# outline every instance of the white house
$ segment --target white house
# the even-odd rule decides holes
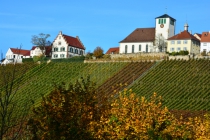
[[[47,57],[50,57],[51,56],[52,46],[45,46],[43,50],[39,49],[41,48],[37,46],[33,46],[31,50],[30,51],[30,55],[33,59],[34,56],[38,56],[43,54]]]
[[[175,32],[175,24],[176,20],[168,15],[166,14],[165,14],[154,19],[156,23],[154,28],[138,28],[134,30],[131,34],[126,37],[126,38],[119,42],[120,44],[119,49],[120,47],[119,53],[130,53],[149,52],[161,52],[166,50],[162,49],[161,49],[157,47],[158,45],[156,41],[156,37],[160,35],[163,39],[165,43],[169,37],[174,36]]]
[[[30,58],[30,51],[28,50],[19,49],[13,48],[9,48],[6,54],[6,57],[3,63],[4,64],[16,62],[14,63],[18,62],[16,63],[22,63],[22,58]]]
[[[85,54],[85,48],[81,41],[80,40],[78,36],[77,37],[73,37],[66,35],[62,34],[62,32],[59,32],[59,33],[55,39],[52,44],[52,59],[65,58],[70,58],[76,56],[81,56]]]
[[[210,51],[210,31],[208,32],[203,32],[201,36],[201,47],[200,51],[202,52],[206,51],[205,52],[209,53]]]

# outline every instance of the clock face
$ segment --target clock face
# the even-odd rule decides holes
[[[164,26],[164,24],[161,24],[160,27],[163,28]]]

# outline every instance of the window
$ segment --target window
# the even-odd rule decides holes
[[[134,53],[134,45],[132,45],[132,53]]]
[[[23,56],[20,57],[23,58]]]
[[[66,56],[64,54],[60,54],[60,58],[64,58]]]
[[[81,49],[80,51],[80,55],[83,55],[83,51]]]
[[[61,39],[61,36],[59,36],[59,39]]]
[[[165,24],[166,23],[166,19],[159,19],[158,23],[161,24]]]
[[[203,46],[207,46],[207,43],[203,43]]]
[[[148,44],[146,44],[146,52],[148,52]]]
[[[127,45],[125,45],[125,54],[127,54]]]
[[[186,51],[187,51],[187,47],[183,47],[183,50]]]
[[[139,45],[139,51],[141,51],[141,45]]]
[[[56,54],[54,54],[54,58],[57,58],[59,56]]]
[[[178,39],[177,44],[181,44],[181,41],[179,40]]]
[[[171,44],[175,44],[175,41],[171,41]]]
[[[15,55],[13,55],[13,58],[15,58]]]
[[[185,40],[184,39],[183,44],[187,44],[188,42],[189,41]]]
[[[73,53],[73,48],[70,48],[70,52]]]
[[[60,51],[65,51],[65,49],[66,48],[62,47],[61,46]]]
[[[171,52],[174,52],[174,48],[170,48]]]
[[[61,42],[59,40],[58,45],[61,45]]]
[[[174,25],[174,22],[171,18],[170,23],[172,25]]]
[[[54,48],[54,52],[57,52],[58,50],[58,48]]]
[[[75,49],[75,54],[78,54],[78,49]]]
[[[177,51],[178,53],[181,49],[179,46],[177,49]]]

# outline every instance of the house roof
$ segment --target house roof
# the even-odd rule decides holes
[[[136,29],[129,35],[127,37],[121,41],[120,42],[120,43],[129,42],[147,42],[154,41],[155,39],[155,28],[138,28]]]
[[[52,50],[52,46],[45,46],[46,51],[45,55],[48,55],[46,56],[50,55],[50,54]],[[36,50],[34,49],[38,46],[33,46],[31,50]]]
[[[30,56],[30,50],[26,50],[13,48],[10,48],[13,53],[16,54],[17,54],[25,56]]]
[[[119,53],[119,47],[115,47],[113,48],[109,48],[109,50],[105,53],[107,54],[111,54],[112,52],[115,53]]]
[[[201,42],[210,42],[210,32],[203,32],[201,38]]]
[[[170,16],[166,14],[163,15],[155,18],[155,19],[160,18],[169,18],[175,21],[177,20],[175,19]]]
[[[63,36],[69,46],[71,46],[82,49],[86,49],[85,48],[77,36],[76,38],[74,37],[63,34]]]
[[[201,39],[202,34],[196,33],[194,34],[198,35]]]
[[[194,33],[194,35],[197,39],[201,40],[201,38],[202,34],[196,33]]]
[[[188,30],[184,30],[184,31],[176,35],[171,37],[172,38],[168,38],[168,40],[178,40],[189,39],[199,41],[201,40],[198,39],[187,31]]]

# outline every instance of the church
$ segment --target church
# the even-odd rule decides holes
[[[154,28],[138,28],[136,29],[124,39],[123,40],[119,42],[119,53],[122,54],[133,53],[146,52],[144,53],[153,52],[165,52],[167,49],[167,44],[166,46],[167,39],[175,35],[175,31],[176,19],[175,19],[170,16],[166,14],[163,15],[155,18],[155,23],[156,23]]]

